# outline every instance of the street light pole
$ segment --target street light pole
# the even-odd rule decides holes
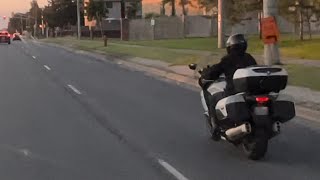
[[[224,22],[225,16],[224,18],[225,12],[224,12],[225,10],[224,6],[225,4],[224,0],[218,0],[218,48],[224,48],[225,46],[225,26]]]
[[[280,59],[279,48],[277,42],[270,44],[265,44],[264,47],[264,61],[265,65],[272,65],[273,63],[278,64],[280,64]],[[278,9],[277,5],[278,1],[276,0],[263,0],[263,9],[264,17],[274,17],[276,18],[278,13]]]
[[[81,0],[77,0],[77,23],[78,37],[79,41],[81,37],[81,31],[80,16],[80,2],[79,1]]]
[[[35,19],[34,30],[34,37],[38,36],[37,35],[37,25],[38,27],[37,20],[37,12],[38,14],[37,9],[39,7],[36,6],[37,2],[36,0],[33,0],[33,4],[35,13],[34,18],[35,18],[34,21]]]

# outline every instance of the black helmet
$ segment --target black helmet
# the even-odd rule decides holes
[[[236,52],[241,53],[245,53],[247,49],[247,42],[243,34],[234,34],[236,35],[231,35],[228,39],[226,43],[227,51],[229,53],[234,50]]]

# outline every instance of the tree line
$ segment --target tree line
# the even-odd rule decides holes
[[[13,13],[9,21],[9,25],[8,29],[12,31],[16,30],[21,31],[21,29],[29,31],[33,31],[36,29],[38,29],[42,22],[43,19],[46,27],[52,27],[50,28],[57,27],[64,28],[68,26],[75,25],[77,24],[77,9],[76,0],[48,0],[48,4],[44,7],[40,8],[37,1],[30,1],[30,8],[28,12]],[[84,25],[83,14],[81,12],[81,24]],[[37,24],[37,28],[33,27]]]
[[[290,22],[295,25],[296,29],[299,25],[300,39],[303,40],[304,38],[304,28],[307,24],[309,34],[309,38],[311,38],[311,22],[318,22],[320,27],[320,0],[278,0],[279,15],[280,15]],[[244,20],[245,17],[248,13],[253,12],[262,13],[263,9],[263,0],[226,0],[225,10],[225,14],[229,23],[232,24],[238,23]],[[182,9],[182,14],[187,15],[188,11],[186,11],[188,6],[194,7],[195,2],[196,3],[207,12],[212,15],[216,15],[218,10],[218,0],[162,0],[161,7],[160,16],[165,14],[165,6],[167,5],[171,6],[171,16],[176,16],[176,4],[180,5]],[[153,14],[149,16],[158,16]]]
[[[48,0],[48,5],[41,9],[38,5],[36,1],[32,0],[29,11],[21,18],[21,13],[13,14],[10,20],[11,29],[21,30],[22,29],[32,30],[35,24],[41,24],[41,20],[43,19],[47,27],[56,27],[65,28],[77,24],[77,7],[76,0]],[[318,22],[320,18],[320,0],[278,0],[279,14],[290,22],[296,25],[297,29],[300,24],[300,35],[303,40],[303,35],[305,24],[309,31],[309,36],[311,36],[311,22]],[[218,0],[162,0],[160,7],[160,14],[152,13],[145,16],[147,18],[166,15],[165,8],[167,6],[171,6],[169,14],[172,16],[176,16],[176,5],[181,6],[183,16],[184,15],[188,15],[188,7],[200,7],[214,17],[217,13]],[[262,12],[263,8],[263,0],[225,0],[226,6],[225,12],[228,22],[232,24],[240,22],[244,19],[249,12]],[[102,19],[107,17],[108,9],[104,7],[102,0],[90,0],[88,4],[83,5],[83,0],[80,0],[81,8],[81,25],[84,25],[84,14],[87,15],[89,20],[96,20],[99,26],[101,26]],[[125,9],[121,7],[121,16],[129,18],[137,18],[136,13],[140,7],[138,3],[131,2]]]

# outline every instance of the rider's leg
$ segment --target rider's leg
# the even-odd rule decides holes
[[[210,97],[210,107],[209,105],[210,109],[209,107],[211,117],[213,117],[216,128],[218,124],[217,121],[216,112],[215,108],[217,104],[221,99],[225,98],[225,94],[224,92],[221,92],[217,93]]]

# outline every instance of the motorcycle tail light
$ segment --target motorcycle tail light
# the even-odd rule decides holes
[[[263,96],[258,96],[260,97],[256,97],[256,102],[259,102],[257,103],[262,104],[268,102],[270,100],[269,97]]]

